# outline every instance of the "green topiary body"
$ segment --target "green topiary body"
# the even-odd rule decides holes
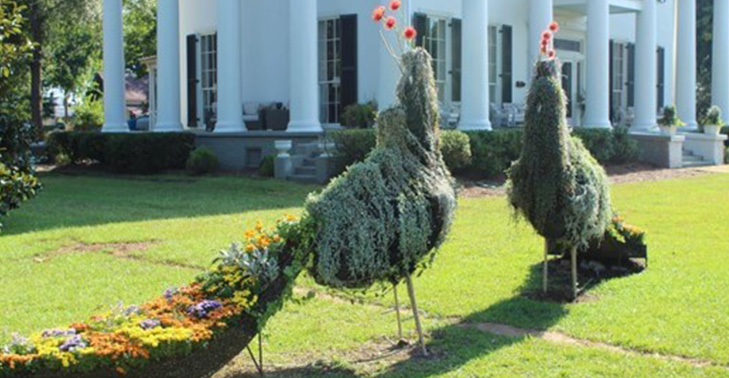
[[[528,95],[525,119],[524,143],[521,157],[509,170],[508,194],[510,202],[516,211],[530,221],[539,234],[549,239],[562,239],[575,246],[586,247],[591,240],[602,239],[613,214],[611,209],[608,180],[604,170],[590,154],[579,139],[571,136],[566,120],[566,99],[561,86],[559,61],[549,60],[537,63],[536,75]]]
[[[402,62],[404,74],[398,86],[399,105],[381,113],[378,119],[378,137],[377,146],[366,160],[353,166],[329,185],[322,193],[310,197],[305,207],[316,228],[313,275],[319,283],[334,287],[365,288],[379,281],[396,282],[412,273],[429,253],[443,242],[451,224],[456,203],[456,197],[451,178],[440,153],[438,131],[439,113],[430,56],[424,49],[417,49],[403,55]]]

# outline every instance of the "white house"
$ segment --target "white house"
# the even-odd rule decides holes
[[[461,130],[492,129],[492,123],[500,123],[505,108],[518,109],[524,103],[533,63],[537,60],[541,33],[553,18],[562,25],[554,43],[563,65],[563,82],[570,104],[567,115],[574,126],[608,128],[617,123],[628,124],[635,132],[654,129],[659,108],[673,102],[688,128],[696,128],[696,0],[403,0],[405,14],[419,31],[418,43],[433,55],[439,95],[444,111]],[[379,39],[380,26],[370,19],[373,8],[390,0],[158,0],[158,55],[153,67],[155,131],[214,130],[213,134],[245,134],[258,116],[258,107],[272,102],[290,110],[287,133],[316,133],[339,123],[345,105],[375,101],[382,109],[392,104],[399,70]],[[125,131],[123,104],[123,64],[121,22],[121,0],[104,0],[104,40],[106,83],[106,131]],[[715,37],[713,99],[729,117],[729,0],[715,0]]]

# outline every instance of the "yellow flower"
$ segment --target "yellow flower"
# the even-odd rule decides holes
[[[246,247],[246,251],[250,253],[252,253],[256,248],[257,247],[253,244],[251,244],[249,243]]]
[[[261,221],[257,221],[255,228],[256,231],[261,232],[263,229],[263,225]]]

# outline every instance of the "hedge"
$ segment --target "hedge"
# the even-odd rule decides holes
[[[336,145],[337,149],[337,153],[336,157],[337,161],[336,174],[343,172],[349,166],[357,162],[363,161],[376,146],[376,133],[375,129],[351,129],[332,132],[328,136]],[[444,161],[450,170],[453,171],[467,166],[471,158],[471,149],[468,141],[468,137],[464,132],[448,130],[441,132],[441,150]]]
[[[494,131],[472,131],[463,133],[459,131],[442,131],[442,150],[445,162],[455,174],[473,173],[488,178],[500,176],[510,167],[511,163],[519,158],[521,152],[523,129],[502,129]],[[636,161],[638,154],[637,143],[629,137],[627,128],[618,127],[611,130],[579,128],[573,130],[573,134],[579,137],[595,158],[602,164],[621,164]],[[337,146],[339,171],[343,171],[347,166],[365,159],[376,143],[376,132],[372,129],[364,130],[345,130],[332,132],[329,136]],[[468,148],[465,143],[470,144],[470,157],[463,157]]]
[[[49,135],[48,139],[49,151],[53,157],[64,155],[73,163],[88,161],[99,163],[103,167],[114,172],[122,173],[141,174],[155,173],[166,170],[184,169],[191,152],[195,147],[195,135],[190,133],[154,133],[132,134],[111,134],[95,132],[59,132]]]

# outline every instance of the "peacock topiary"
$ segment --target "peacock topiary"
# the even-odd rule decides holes
[[[318,283],[337,288],[368,288],[377,282],[396,285],[404,279],[407,284],[421,345],[423,340],[411,276],[418,268],[426,265],[433,252],[444,240],[450,228],[456,206],[456,195],[451,176],[446,167],[439,148],[439,110],[431,57],[422,47],[405,51],[397,59],[402,75],[397,87],[398,105],[382,112],[377,119],[378,128],[377,145],[366,160],[351,167],[320,193],[309,197],[305,209],[316,229],[314,259],[310,272]],[[414,29],[406,28],[403,34],[408,41],[414,39]],[[375,21],[379,12],[385,12],[382,7],[375,10]],[[399,331],[399,304],[396,296]]]
[[[316,225],[315,252],[311,273],[318,283],[337,288],[367,288],[377,282],[397,283],[405,279],[415,308],[415,301],[410,277],[429,255],[443,242],[452,222],[457,200],[451,177],[443,161],[438,144],[439,111],[430,54],[419,48],[406,53],[402,57],[403,76],[398,85],[398,97],[400,104],[381,113],[378,118],[378,136],[377,147],[365,161],[353,166],[320,193],[310,197],[306,206],[307,213]]]
[[[523,148],[520,159],[513,164],[508,173],[507,189],[509,202],[518,213],[528,220],[538,233],[546,239],[558,240],[570,246],[572,256],[573,292],[577,296],[576,269],[576,254],[579,249],[586,249],[593,240],[602,240],[613,216],[607,174],[578,138],[571,136],[566,117],[566,98],[561,85],[561,66],[552,48],[552,34],[559,28],[554,22],[544,34],[542,54],[547,56],[536,63],[535,73],[527,99]],[[545,258],[545,292],[547,266]]]

